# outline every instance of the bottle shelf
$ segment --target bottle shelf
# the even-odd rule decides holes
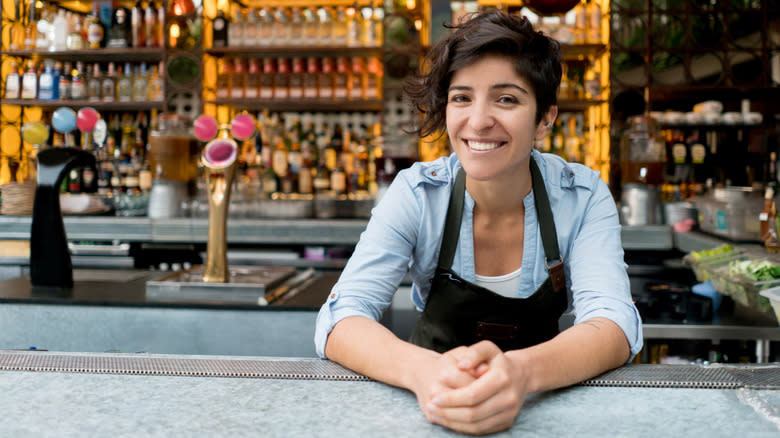
[[[263,109],[267,109],[271,111],[285,111],[300,112],[323,111],[356,111],[377,112],[383,110],[383,101],[378,99],[374,100],[337,100],[329,99],[325,100],[315,99],[281,100],[257,99],[231,99],[217,99],[204,101],[204,104],[225,105],[232,106],[238,109],[256,110]]]
[[[598,99],[561,99],[559,98],[557,102],[558,107],[560,112],[581,112],[586,110],[592,106],[601,104],[606,102],[606,100]]]
[[[25,58],[43,58],[67,61],[73,61],[84,60],[93,62],[112,61],[127,61],[131,62],[144,61],[159,61],[165,58],[166,48],[150,48],[90,49],[59,51],[33,50],[10,50],[0,52],[0,55]]]
[[[209,48],[205,50],[206,54],[217,57],[226,56],[252,56],[271,57],[294,56],[363,56],[374,55],[379,56],[384,53],[383,47],[357,47],[335,46],[283,46],[261,47],[240,47]]]
[[[165,101],[141,101],[119,102],[109,102],[82,100],[50,100],[28,99],[3,99],[1,104],[6,105],[29,107],[38,107],[46,109],[50,109],[60,107],[80,108],[87,107],[112,111],[141,111],[155,109],[163,109],[165,105]]]
[[[561,52],[561,55],[565,61],[578,61],[576,60],[588,61],[597,58],[607,52],[607,46],[604,44],[561,44],[560,48]]]

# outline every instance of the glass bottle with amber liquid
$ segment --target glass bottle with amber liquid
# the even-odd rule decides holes
[[[274,86],[273,87],[273,98],[276,100],[285,100],[289,98],[289,86],[290,74],[289,60],[285,58],[278,58],[277,73],[273,79]]]
[[[273,58],[263,58],[263,66],[259,81],[259,99],[269,100],[274,98],[274,78],[276,75],[276,67]]]

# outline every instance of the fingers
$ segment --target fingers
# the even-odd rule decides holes
[[[430,422],[464,433],[475,435],[494,433],[511,427],[520,409],[519,405],[504,405],[500,403],[486,403],[475,408],[458,408],[444,409],[430,406],[426,407],[426,416]]]

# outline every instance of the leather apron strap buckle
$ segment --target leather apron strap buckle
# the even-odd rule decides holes
[[[520,331],[519,327],[517,325],[509,324],[478,322],[475,333],[477,337],[481,339],[498,340],[512,340],[518,338]]]
[[[548,272],[553,288],[556,293],[561,291],[565,289],[565,278],[564,265],[563,260],[560,259],[551,264],[550,265],[548,261],[547,268]]]

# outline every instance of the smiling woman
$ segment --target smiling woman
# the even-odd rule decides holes
[[[317,353],[374,379],[411,390],[428,421],[464,433],[485,434],[510,428],[527,394],[571,385],[623,364],[642,348],[641,321],[631,299],[616,206],[606,185],[593,170],[532,149],[534,142],[546,136],[557,115],[556,95],[561,79],[560,44],[534,29],[526,18],[491,10],[460,23],[427,54],[425,72],[408,80],[404,89],[422,117],[416,134],[423,136],[446,132],[455,153],[431,162],[419,162],[399,173],[374,210],[367,227],[340,278],[320,310],[315,337]],[[377,323],[407,272],[413,281],[412,300],[422,313],[408,342],[400,339]],[[558,320],[570,304],[576,317],[574,326],[559,333]]]

